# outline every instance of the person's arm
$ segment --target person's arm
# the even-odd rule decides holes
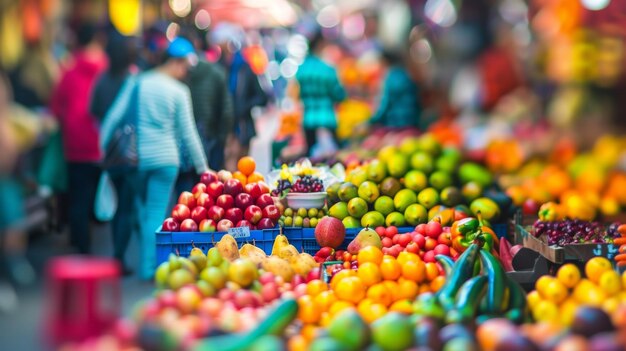
[[[332,77],[330,81],[330,86],[331,98],[332,98],[334,102],[339,102],[343,101],[346,97],[346,92],[344,88],[338,78],[337,72],[333,69],[332,73]]]
[[[94,88],[92,92],[90,100],[89,111],[98,121],[102,121],[106,112],[101,99],[102,93],[102,87],[103,83],[104,75],[101,75],[98,79]]]
[[[131,103],[139,103],[136,101],[130,101],[133,90],[137,88],[138,90],[137,84],[139,84],[137,79],[128,79],[124,84],[120,92],[109,109],[104,116],[102,122],[100,133],[100,140],[101,150],[106,150],[111,137],[115,129],[123,118],[127,110],[131,105]]]
[[[390,99],[390,95],[389,91],[390,85],[390,75],[388,74],[383,84],[381,91],[381,97],[378,108],[376,112],[372,117],[369,122],[371,124],[384,124],[384,117],[389,107]]]
[[[191,96],[188,88],[185,85],[184,91],[176,101],[175,125],[177,137],[182,140],[190,155],[197,173],[202,173],[208,169],[208,162],[202,146],[193,115]]]

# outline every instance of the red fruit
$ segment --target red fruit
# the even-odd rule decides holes
[[[301,275],[299,274],[295,274],[292,279],[292,286],[296,287],[297,286],[301,284],[305,284],[306,282],[305,278]]]
[[[243,211],[240,209],[235,207],[229,209],[225,211],[224,219],[230,220],[233,224],[237,223],[243,219]]]
[[[262,211],[258,206],[254,205],[253,205],[245,209],[244,216],[245,219],[253,224],[257,224],[263,218]]]
[[[203,183],[197,183],[192,189],[191,193],[192,192],[196,198],[202,193],[206,193],[207,186]]]
[[[234,197],[238,194],[243,192],[243,186],[239,180],[235,179],[228,179],[224,184],[224,193],[230,195]]]
[[[183,204],[178,204],[176,205],[175,205],[171,213],[171,217],[175,220],[180,223],[186,219],[190,218],[191,214],[190,208]]]
[[[434,248],[433,252],[434,251],[436,255],[439,254],[443,255],[450,256],[450,247],[447,245],[443,244],[439,244]]]
[[[217,229],[217,222],[212,219],[204,219],[199,223],[198,228],[200,232],[215,232]]]
[[[279,220],[281,215],[279,210],[278,209],[275,205],[269,205],[262,209],[263,217],[271,219],[273,221],[277,221]]]
[[[343,256],[343,254],[347,251],[343,250],[336,250],[334,254],[334,256],[337,260],[341,260]]]
[[[257,183],[249,183],[248,185],[247,183],[245,189],[246,193],[250,194],[254,200],[257,200],[260,196],[264,194],[268,194],[268,191],[264,191],[262,187]]]
[[[171,217],[164,220],[161,230],[165,232],[178,232],[180,228],[179,223]]]
[[[535,201],[532,199],[526,199],[522,205],[522,210],[523,214],[532,215],[536,215],[539,209],[539,204]]]
[[[352,258],[352,256],[349,252],[345,251],[347,252],[344,252],[342,259],[345,262],[350,262]]]
[[[309,282],[313,280],[320,279],[321,275],[321,268],[319,267],[317,267],[310,270],[306,278],[306,281]]]
[[[424,262],[428,263],[429,262],[436,262],[435,256],[435,252],[432,250],[428,251],[426,251],[423,258]]]
[[[223,218],[225,214],[225,210],[221,207],[217,206],[210,206],[208,210],[207,217],[210,219],[215,220],[213,221],[218,222]]]
[[[433,250],[436,245],[437,245],[437,241],[434,239],[430,237],[427,237],[425,241],[425,244],[423,248],[428,251],[429,250]]]
[[[385,237],[385,227],[379,226],[381,227],[377,227],[375,230],[377,233],[381,238]]]
[[[398,243],[400,246],[405,247],[412,241],[412,238],[410,234],[397,234],[398,237],[399,235]]]
[[[426,231],[426,225],[425,223],[421,223],[415,227],[415,232],[419,233],[420,234],[425,235]]]
[[[465,213],[461,211],[455,210],[454,213],[454,221],[457,221],[468,217],[468,214]]]
[[[159,293],[158,297],[158,301],[159,303],[161,308],[168,307],[176,307],[177,301],[176,292],[172,290],[164,290]]]
[[[235,306],[239,309],[241,309],[247,307],[252,307],[254,303],[254,299],[252,298],[251,293],[250,291],[243,289],[241,289],[237,291],[236,290],[234,298]]]
[[[244,210],[248,207],[254,204],[254,201],[251,195],[246,193],[240,193],[235,196],[235,206],[243,211]]]
[[[426,238],[424,235],[417,233],[414,235],[413,236],[413,240],[420,248],[421,249],[425,247]]]
[[[439,244],[443,244],[449,246],[451,245],[451,236],[450,232],[447,232],[445,231],[441,233],[437,239],[437,240]]]
[[[191,216],[190,218],[197,223],[199,223],[204,220],[207,219],[207,212],[208,212],[206,208],[201,206],[199,206],[194,208],[191,212]]]
[[[439,237],[439,236],[442,232],[442,228],[441,224],[437,221],[432,221],[427,224],[426,223],[425,231],[425,235],[427,236],[435,239]]]
[[[206,192],[214,199],[218,198],[219,196],[223,194],[224,188],[224,184],[220,181],[215,181],[208,184]]]
[[[262,274],[261,274],[259,278],[259,282],[264,285],[269,283],[271,282],[275,282],[275,278],[276,278],[274,274],[266,271]]]
[[[234,207],[234,199],[231,195],[225,194],[218,196],[216,201],[216,205],[221,207],[226,210],[230,208]]]
[[[315,256],[321,257],[325,259],[334,255],[335,253],[335,252],[334,248],[330,247],[322,247],[321,249],[316,252]]]
[[[390,253],[388,252],[392,249],[389,247],[383,247],[381,251],[382,251],[384,255],[389,255]]]
[[[256,199],[255,204],[262,209],[270,205],[275,205],[274,200],[271,196],[270,194],[264,194],[266,193],[262,194]]]
[[[406,247],[406,251],[411,253],[418,254],[420,250],[420,249],[419,245],[414,242],[410,242]]]
[[[396,226],[390,226],[385,229],[385,235],[388,237],[392,237],[397,234],[398,234],[398,230]]]
[[[257,227],[257,229],[262,230],[271,229],[275,227],[275,223],[269,218],[263,218],[258,222]]]
[[[251,223],[246,220],[241,220],[236,223],[236,227],[247,227],[251,229],[252,225]]]
[[[400,236],[399,238],[399,235],[394,235],[392,238],[392,242],[394,245],[398,244]]]
[[[235,292],[227,288],[222,288],[218,293],[217,298],[222,301],[224,302],[233,300],[234,296],[235,296]]]
[[[335,249],[341,245],[345,239],[345,234],[346,230],[344,224],[339,220],[333,217],[328,216],[322,218],[318,223],[315,229],[315,237],[318,244],[322,247],[331,247]]]
[[[268,303],[273,301],[279,298],[280,297],[280,293],[278,289],[278,287],[276,283],[272,281],[273,282],[267,283],[263,283],[263,285],[261,289],[261,296],[264,302]]]
[[[223,219],[219,221],[217,225],[217,230],[220,232],[226,232],[231,228],[234,226],[233,222],[227,219]]]
[[[180,195],[178,199],[178,204],[182,204],[187,206],[190,210],[196,207],[196,198],[191,192],[185,191],[180,194]]]
[[[390,255],[394,257],[396,257],[402,252],[404,248],[401,246],[396,244],[390,248]]]
[[[387,237],[383,237],[381,240],[383,247],[391,247],[393,244],[392,239],[391,239]]]
[[[197,206],[201,206],[207,209],[214,205],[214,202],[210,195],[206,193],[201,193],[196,197]]]
[[[260,187],[262,194],[269,194],[270,192],[270,188],[267,183],[266,183],[263,181],[259,181],[255,183]]]
[[[197,232],[198,230],[198,226],[195,221],[189,218],[184,220],[183,220],[180,225],[180,231],[183,232]]]
[[[200,182],[208,186],[211,183],[218,181],[218,177],[216,173],[212,171],[205,171],[200,177]]]

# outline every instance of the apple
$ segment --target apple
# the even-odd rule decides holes
[[[217,298],[205,298],[201,303],[198,309],[201,315],[205,315],[211,317],[217,317],[220,313],[223,307],[223,301]]]
[[[429,250],[433,250],[438,243],[436,242],[438,241],[430,237],[427,237],[425,240],[425,244],[423,248],[428,251]]]
[[[223,219],[219,221],[217,225],[217,230],[220,232],[227,232],[228,230],[234,226],[232,221],[231,221],[227,219]]]
[[[415,232],[419,233],[420,234],[425,235],[426,224],[425,223],[421,223],[415,227]]]
[[[228,180],[232,179],[232,173],[228,171],[224,170],[220,170],[217,174],[218,180],[222,182],[226,182]]]
[[[262,211],[261,208],[255,205],[252,205],[245,210],[244,214],[244,218],[253,224],[257,224],[263,217]]]
[[[400,254],[399,253],[403,251],[403,247],[398,244],[394,245],[389,249],[389,254],[394,257],[396,257]]]
[[[394,235],[391,239],[392,239],[392,243],[395,245],[398,244],[399,240],[400,237],[398,235]]]
[[[399,236],[398,243],[400,246],[405,247],[412,241],[412,236],[409,234],[395,234]]]
[[[186,205],[189,209],[193,209],[196,205],[196,200],[194,196],[191,192],[183,191],[180,195],[178,199],[178,204]]]
[[[270,192],[270,188],[268,184],[266,182],[262,181],[259,181],[255,183],[260,187],[261,191],[261,194],[269,194]]]
[[[197,206],[201,206],[207,209],[214,205],[214,202],[210,195],[206,193],[201,193],[196,197]]]
[[[264,192],[261,186],[257,183],[248,183],[244,188],[245,192],[252,196],[254,200],[258,199],[261,195],[266,194],[270,195],[267,193],[269,192]]]
[[[451,233],[448,231],[443,231],[439,236],[437,240],[439,244],[443,244],[449,246],[451,245]]]
[[[418,254],[420,250],[420,248],[418,244],[414,242],[410,242],[406,247],[406,251],[411,253]]]
[[[450,248],[448,245],[442,244],[438,244],[433,250],[435,253],[435,255],[443,255],[450,256]]]
[[[306,280],[306,282],[310,282],[310,281],[318,279],[318,280],[321,279],[321,269],[320,267],[316,267],[312,269],[311,269],[307,275]]]
[[[214,199],[223,194],[224,188],[224,184],[220,181],[216,181],[207,185],[207,187],[206,192]]]
[[[375,230],[378,235],[382,238],[385,237],[385,227],[381,226],[380,226],[375,229]]]
[[[273,280],[272,282],[264,283],[261,289],[261,295],[264,302],[268,303],[273,301],[279,298],[280,297],[280,293],[277,285]]]
[[[207,186],[212,183],[218,181],[218,174],[212,171],[207,171],[203,173],[202,173],[200,177],[200,182],[206,185]]]
[[[454,221],[457,221],[468,217],[468,213],[467,215],[465,212],[457,210],[455,210],[454,213]]]
[[[274,199],[272,198],[270,194],[262,194],[256,199],[255,204],[262,209],[270,205],[275,205]]]
[[[398,230],[396,226],[390,226],[385,229],[385,235],[388,237],[392,237],[397,234],[398,234]]]
[[[180,231],[183,232],[197,232],[198,230],[198,226],[195,221],[190,218],[183,220],[181,224],[180,225]]]
[[[194,208],[191,212],[191,219],[197,223],[199,223],[203,220],[207,219],[207,216],[208,210],[204,207],[199,206]]]
[[[215,220],[211,219],[204,219],[199,223],[198,227],[200,232],[215,232],[217,229],[217,223]]]
[[[254,300],[250,291],[243,289],[241,289],[236,292],[235,293],[234,299],[235,305],[238,309],[241,309],[247,307],[252,307],[254,304]]]
[[[275,282],[275,275],[271,272],[267,271],[263,273],[262,273],[259,278],[259,282],[263,285],[267,284],[271,282]]]
[[[171,213],[171,217],[175,220],[180,223],[186,219],[190,218],[191,214],[190,208],[183,204],[178,204],[176,205],[175,205]]]
[[[420,248],[424,248],[425,246],[426,237],[424,235],[417,233],[416,232],[413,236],[413,240]]]
[[[238,194],[243,192],[243,186],[241,182],[239,180],[235,179],[228,179],[224,184],[224,193],[230,195],[234,197]]]
[[[179,223],[175,220],[173,218],[169,217],[170,218],[165,219],[162,225],[162,231],[167,232],[176,232],[180,230],[180,228]]]
[[[275,205],[269,205],[262,209],[262,211],[263,217],[271,219],[273,222],[277,222],[280,219],[281,215],[280,211],[278,209]]]
[[[522,213],[528,215],[536,215],[539,209],[539,205],[535,200],[531,199],[528,199],[523,202],[522,207]]]
[[[425,235],[432,238],[437,239],[442,232],[443,231],[441,223],[437,221],[430,221],[427,225],[426,223],[425,231]]]
[[[393,245],[392,239],[391,239],[387,237],[383,237],[381,240],[383,247],[389,248],[390,247]]]
[[[253,199],[251,195],[246,193],[240,193],[235,196],[235,206],[243,211],[244,210],[248,207],[254,204],[254,203]]]
[[[435,255],[435,251],[431,250],[427,251],[426,251],[423,258],[424,262],[429,263],[429,262],[434,263],[436,262]]]
[[[246,220],[241,220],[236,223],[236,227],[247,227],[251,229],[253,225],[248,221]]]
[[[162,290],[158,295],[158,301],[160,305],[161,308],[170,307],[176,307],[177,302],[176,293],[176,292],[172,290],[166,289],[167,290]]]
[[[177,291],[176,296],[177,307],[184,313],[190,313],[196,311],[200,304],[202,300],[201,295],[195,287],[189,286],[184,286]]]
[[[299,274],[295,274],[292,279],[292,285],[295,287],[302,284],[305,284],[306,282],[305,278],[301,275]]]
[[[223,194],[218,197],[217,198],[215,202],[217,206],[219,206],[226,210],[231,208],[234,207],[234,199],[231,195],[225,194]]]
[[[260,230],[271,229],[275,227],[275,225],[273,221],[271,219],[267,218],[263,218],[258,222],[257,227]]]
[[[202,193],[206,193],[207,186],[204,183],[200,182],[202,183],[198,183],[193,187],[191,192],[193,193],[196,198]]]
[[[237,223],[243,219],[243,212],[240,208],[232,207],[234,208],[230,208],[225,211],[224,219],[230,220],[233,224]]]
[[[208,219],[211,219],[215,221],[215,222],[219,222],[223,217],[224,219],[225,211],[222,207],[213,205],[215,206],[213,206],[209,207],[207,215]]]
[[[225,288],[223,288],[218,292],[217,297],[220,300],[224,302],[231,301],[232,301],[235,295],[235,292],[232,290]]]

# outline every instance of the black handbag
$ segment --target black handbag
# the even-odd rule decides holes
[[[138,164],[137,137],[137,118],[139,102],[139,81],[137,81],[134,87],[127,107],[124,116],[114,131],[105,151],[103,166],[106,169],[131,168],[136,168]]]

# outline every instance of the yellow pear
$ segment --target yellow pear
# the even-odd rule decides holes
[[[234,238],[230,235],[226,233],[221,239],[215,246],[223,258],[231,262],[238,258],[239,258],[239,253],[237,244]]]

